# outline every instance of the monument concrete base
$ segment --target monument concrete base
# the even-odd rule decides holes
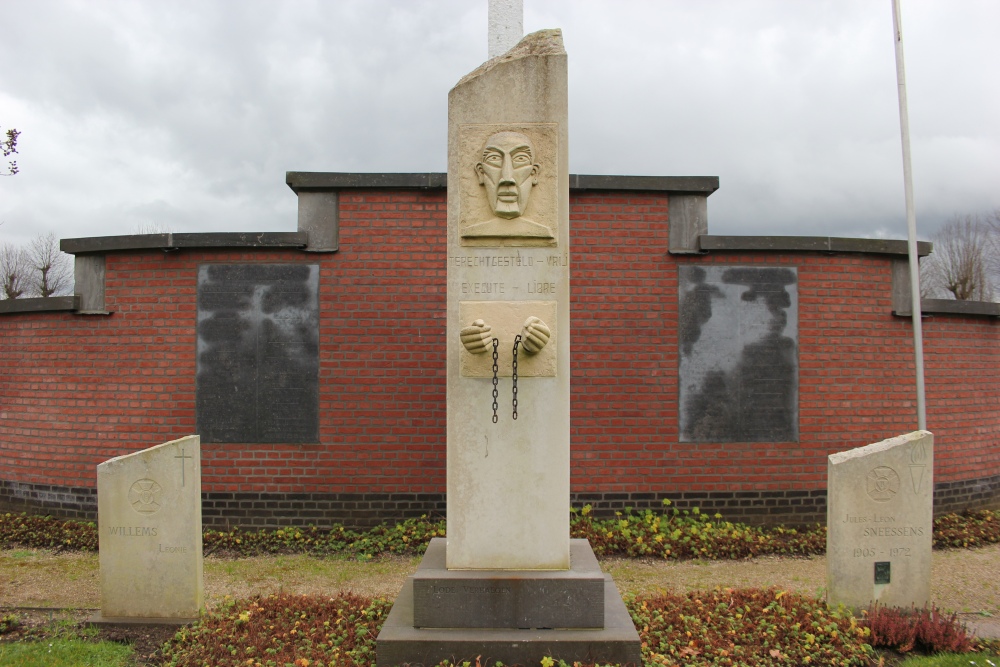
[[[446,659],[458,664],[466,660],[488,664],[536,664],[546,655],[569,662],[578,661],[605,663],[640,664],[641,657],[639,636],[611,576],[602,574],[587,540],[571,540],[571,569],[567,571],[519,571],[445,570],[446,539],[433,539],[417,573],[407,580],[377,638],[377,666],[386,667],[397,665],[435,665]],[[483,626],[488,621],[497,625]]]
[[[509,628],[514,629],[599,628],[604,626],[604,598],[605,578],[588,542],[580,539],[570,541],[571,570],[447,570],[446,565],[447,540],[442,537],[432,540],[418,570],[412,577],[414,600],[414,626],[422,628]]]

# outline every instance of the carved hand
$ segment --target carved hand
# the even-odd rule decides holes
[[[491,343],[493,337],[491,332],[492,328],[481,319],[477,319],[471,325],[466,327],[461,330],[461,340],[467,351],[473,354],[481,354],[486,352]]]
[[[548,326],[539,318],[531,315],[525,322],[521,330],[522,344],[524,351],[530,354],[536,354],[546,345],[551,336],[551,332]]]

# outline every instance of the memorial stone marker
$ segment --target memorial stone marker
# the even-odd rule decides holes
[[[377,665],[436,664],[444,659],[531,664],[546,656],[572,661],[639,663],[639,638],[613,582],[600,568],[587,540],[569,540],[570,421],[569,199],[566,55],[558,29],[527,35],[512,49],[463,78],[449,94],[447,369],[447,540],[433,539],[417,573],[406,582],[377,640]]]
[[[929,602],[932,546],[933,496],[933,435],[925,430],[912,433],[828,456],[827,575],[828,601],[832,604],[842,604],[854,608],[865,608],[874,601],[886,606],[921,607]]]
[[[101,610],[95,622],[168,622],[185,623],[197,618],[203,606],[200,437],[193,435],[104,462],[97,467],[99,550],[101,590]]]

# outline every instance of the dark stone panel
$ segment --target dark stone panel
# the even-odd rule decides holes
[[[318,441],[318,348],[318,265],[290,264],[210,264],[200,266],[198,276],[198,338],[196,419],[203,443],[310,443]]]
[[[797,270],[793,268],[772,267],[681,266],[679,270],[679,402],[681,442],[785,442],[798,440]]]

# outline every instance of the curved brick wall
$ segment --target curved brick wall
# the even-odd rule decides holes
[[[106,253],[106,316],[44,311],[0,315],[0,507],[92,518],[96,515],[95,467],[109,458],[195,432],[197,271],[204,262],[320,264],[320,444],[202,444],[205,524],[218,527],[343,522],[357,526],[427,512],[443,512],[445,481],[445,192],[441,190],[352,190],[339,194],[339,252],[311,254],[294,249],[150,249]],[[573,392],[572,413],[572,486],[575,504],[592,503],[600,510],[660,505],[662,497],[750,522],[824,520],[826,455],[915,430],[915,404],[909,319],[892,315],[892,257],[884,254],[746,250],[675,256],[668,252],[668,197],[662,193],[593,191],[572,193]],[[798,268],[799,442],[681,443],[678,436],[678,267],[686,264],[787,266]],[[929,429],[936,435],[935,501],[938,511],[1000,504],[1000,326],[994,317],[932,315],[924,321]]]

